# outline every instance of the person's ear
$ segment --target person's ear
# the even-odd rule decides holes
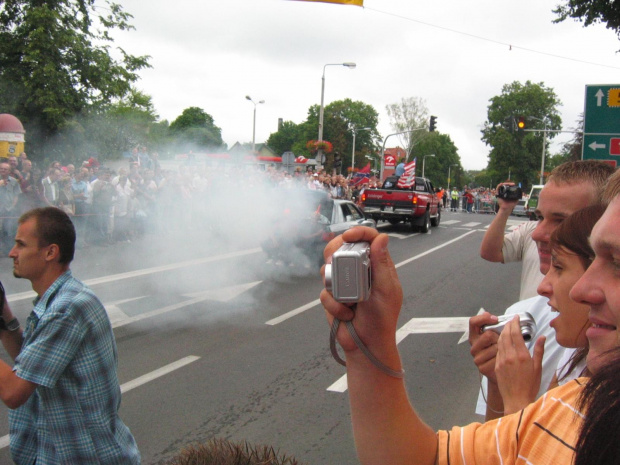
[[[52,261],[56,259],[60,256],[60,250],[58,245],[56,244],[52,244],[47,247],[47,251],[45,255],[46,262],[47,261]]]

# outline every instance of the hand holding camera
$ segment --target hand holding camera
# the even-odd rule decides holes
[[[502,200],[511,202],[515,202],[515,203],[523,197],[523,193],[521,188],[517,186],[512,183],[503,183],[499,185],[498,184],[497,189],[496,198]]]
[[[365,358],[371,361],[379,370],[392,377],[403,378],[403,373],[395,341],[395,335],[398,316],[402,302],[402,289],[393,263],[387,250],[388,237],[374,229],[366,227],[356,227],[347,231],[341,236],[334,239],[326,246],[324,254],[326,262],[324,273],[326,289],[321,292],[321,301],[327,313],[331,324],[330,347],[334,357],[340,364],[346,364],[338,355],[335,342],[336,338],[347,354],[347,359],[354,358],[361,361]],[[340,319],[345,322],[346,330],[339,330]],[[371,267],[373,272],[371,293]]]
[[[327,290],[332,293],[334,299],[339,302],[346,303],[356,303],[370,299],[371,283],[370,246],[369,242],[359,242],[357,243],[344,243],[332,256],[332,263],[325,266],[325,286]]]

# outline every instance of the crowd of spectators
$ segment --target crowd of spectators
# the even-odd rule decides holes
[[[23,153],[18,157],[9,157],[0,163],[0,225],[2,253],[6,255],[12,246],[19,216],[24,212],[38,206],[55,206],[69,213],[76,227],[78,246],[105,245],[121,241],[131,241],[145,233],[164,234],[201,228],[214,221],[210,217],[219,206],[213,205],[213,193],[232,189],[254,189],[258,186],[269,188],[304,188],[324,191],[332,198],[355,199],[359,191],[350,178],[336,174],[331,175],[324,170],[297,170],[291,174],[273,167],[250,169],[230,170],[193,162],[182,163],[170,168],[162,167],[157,153],[149,153],[143,146],[134,150],[128,160],[115,164],[116,169],[102,165],[96,158],[90,158],[78,166],[71,164],[63,166],[57,161],[35,164]],[[366,185],[376,187],[378,183],[376,177],[371,177]]]
[[[63,166],[57,161],[35,165],[25,153],[0,160],[0,234],[1,252],[6,255],[12,246],[18,218],[23,212],[38,206],[55,206],[62,209],[72,217],[78,233],[78,248],[90,244],[105,245],[120,241],[130,241],[146,232],[156,234],[195,229],[209,223],[209,216],[216,207],[210,204],[213,192],[237,186],[252,188],[258,185],[280,188],[302,188],[325,191],[330,197],[357,201],[361,187],[381,187],[379,179],[372,175],[361,183],[353,177],[329,173],[325,170],[298,169],[291,173],[272,167],[262,169],[224,170],[219,166],[209,166],[191,161],[169,169],[163,168],[156,153],[149,153],[144,146],[133,150],[128,160],[114,169],[101,165],[97,159],[92,157],[77,166],[70,164]],[[470,189],[466,186],[461,190],[441,191],[444,207],[454,211],[491,213],[495,211],[495,190],[483,188]]]

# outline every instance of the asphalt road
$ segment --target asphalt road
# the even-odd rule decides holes
[[[135,242],[79,250],[72,267],[75,276],[89,283],[106,306],[113,324],[119,352],[119,376],[124,394],[121,415],[135,435],[145,464],[162,464],[185,445],[216,437],[272,445],[308,464],[357,464],[352,437],[344,368],[332,360],[328,346],[328,328],[318,298],[322,285],[318,274],[302,265],[291,267],[268,264],[249,228],[238,231],[212,231],[186,236],[179,232],[164,238],[149,235]],[[381,230],[391,235],[390,249],[404,287],[404,302],[399,324],[400,349],[403,356],[408,392],[418,412],[433,428],[444,428],[480,419],[473,413],[479,379],[463,338],[467,318],[477,313],[481,307],[498,314],[518,298],[520,265],[489,264],[478,257],[479,244],[492,215],[444,212],[441,225],[427,234],[411,233],[405,225],[379,225]],[[0,277],[6,288],[12,308],[23,322],[31,309],[33,295],[28,281],[12,278],[10,259],[0,258]],[[9,463],[7,409],[0,407],[0,463]],[[524,220],[511,218],[509,228]]]

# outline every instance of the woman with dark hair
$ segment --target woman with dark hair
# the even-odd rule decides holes
[[[576,446],[576,451],[574,465],[603,465],[620,463],[620,442],[618,438],[620,434],[620,349],[615,349],[610,352],[611,361],[601,368],[590,380],[586,385],[580,397],[578,406],[581,411],[585,411],[585,415]]]
[[[601,205],[592,205],[576,212],[565,220],[553,233],[550,238],[551,256],[551,267],[538,288],[538,293],[548,298],[550,310],[559,314],[549,324],[555,330],[557,342],[562,346],[567,348],[559,364],[549,389],[554,388],[580,376],[587,376],[586,361],[588,342],[585,334],[590,324],[588,317],[589,306],[572,300],[569,295],[570,290],[592,263],[594,253],[589,244],[589,237],[593,227],[605,211],[605,207]],[[499,344],[496,365],[498,384],[504,403],[504,414],[513,413],[522,409],[535,400],[540,387],[540,363],[542,359],[542,352],[535,351],[534,357],[528,357],[526,345],[515,347],[506,344]],[[538,341],[537,345],[540,349],[545,341]]]

